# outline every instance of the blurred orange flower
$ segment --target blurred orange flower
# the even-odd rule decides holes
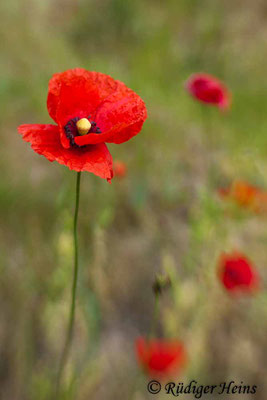
[[[223,198],[228,199],[234,201],[238,205],[245,208],[249,209],[255,212],[262,212],[267,211],[267,191],[265,191],[256,186],[254,186],[244,181],[235,181],[227,188],[220,188],[218,192]]]
[[[179,341],[173,340],[159,339],[155,339],[147,340],[141,337],[136,340],[136,350],[137,358],[139,363],[143,368],[146,373],[151,377],[158,378],[168,378],[174,374],[178,374],[184,366],[186,362],[186,352],[183,344]]]
[[[126,176],[127,172],[127,167],[125,163],[123,161],[117,160],[116,162],[115,160],[113,167],[114,177],[123,178]]]

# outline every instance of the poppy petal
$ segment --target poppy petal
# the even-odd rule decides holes
[[[63,126],[67,124],[67,122],[73,118],[77,117],[82,118],[87,117],[91,114],[94,113],[97,107],[100,103],[100,98],[98,89],[94,81],[88,79],[84,76],[74,76],[71,81],[67,84],[62,83],[60,88],[59,99],[56,116],[56,122]]]
[[[252,264],[245,255],[237,252],[234,252],[230,254],[222,254],[219,264],[219,277],[222,283],[226,289],[230,292],[237,292],[250,293],[256,290],[259,286],[259,277],[257,272]]]
[[[186,83],[186,88],[190,94],[198,100],[204,103],[215,105],[224,110],[228,109],[231,104],[231,94],[227,87],[218,79],[212,75],[201,73],[196,73],[191,76]]]
[[[88,106],[88,102],[93,105],[99,104],[107,97],[116,91],[123,92],[129,90],[122,82],[115,80],[108,75],[98,72],[88,71],[81,68],[74,68],[61,73],[54,74],[49,83],[47,106],[50,116],[58,123],[57,114],[60,103],[65,100],[67,104],[71,98],[61,99],[61,87],[70,87],[76,96],[83,96],[83,101],[85,98],[85,103],[80,103],[82,106],[82,110],[87,112],[90,110],[86,110],[86,106]],[[91,91],[95,92],[96,89],[97,94],[88,98],[82,93],[86,92],[90,95]],[[91,110],[94,107],[90,107]]]
[[[74,90],[77,90],[83,92],[83,84],[87,79],[89,83],[92,83],[88,76],[89,72],[83,69],[77,68],[65,71],[61,73],[57,73],[53,75],[49,82],[47,104],[48,111],[52,119],[56,122],[58,122],[57,116],[59,104],[61,103],[61,91],[62,87],[69,87],[71,89],[73,85]],[[66,102],[73,99],[70,98],[66,98],[65,101]]]
[[[82,137],[77,137],[76,143],[81,146],[88,144],[94,144],[107,142],[118,143],[118,144],[128,140],[135,135],[140,132],[144,121],[147,116],[145,104],[140,97],[123,83],[115,80],[109,76],[101,73],[88,71],[78,68],[54,75],[49,83],[49,89],[47,101],[47,105],[50,116],[61,126],[61,140],[63,148],[69,148],[70,145],[64,134],[64,125],[71,119],[75,117],[83,118],[91,116],[103,133],[86,135]]]
[[[176,341],[172,341],[160,339],[145,340],[144,338],[140,338],[136,340],[136,352],[139,363],[141,364],[147,374],[148,374],[152,377],[170,377],[174,373],[179,373],[184,366],[186,362],[186,352],[183,343]]]
[[[59,127],[54,125],[49,125],[30,124],[18,126],[19,133],[22,134],[24,140],[31,143],[31,145],[34,151],[44,156],[50,161],[55,161],[68,167],[72,170],[93,172],[96,175],[108,180],[111,180],[113,176],[112,165],[112,158],[105,144],[92,145],[84,148],[75,148],[65,149],[61,144],[59,131]]]
[[[75,137],[75,142],[79,145],[92,144],[104,142],[120,144],[127,141],[140,132],[147,115],[146,107],[144,102],[136,93],[129,89],[126,91],[118,92],[110,96],[101,104],[96,113],[95,120],[100,129],[104,133],[100,134],[93,133],[83,136]]]

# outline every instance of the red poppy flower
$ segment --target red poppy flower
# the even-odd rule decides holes
[[[249,209],[255,212],[261,212],[266,211],[267,205],[267,193],[259,188],[248,183],[243,181],[235,181],[227,188],[223,188],[219,189],[219,193],[223,198],[232,200],[241,207]]]
[[[222,254],[219,264],[219,277],[221,281],[224,286],[229,292],[238,293],[242,292],[251,293],[257,289],[259,285],[259,280],[258,275],[253,266],[251,262],[244,255],[234,252],[230,254]]]
[[[143,338],[138,338],[136,341],[136,352],[138,361],[148,375],[152,377],[169,377],[180,372],[184,366],[186,361],[186,354],[185,349],[182,343],[178,341],[175,341],[159,339],[146,340]]]
[[[114,176],[118,177],[119,178],[123,178],[125,177],[127,173],[127,169],[126,164],[122,161],[117,160],[117,161],[114,162]]]
[[[188,80],[186,84],[186,88],[191,95],[200,101],[209,104],[217,106],[222,109],[226,109],[230,107],[231,101],[231,95],[229,91],[223,83],[216,78],[210,75],[201,73],[197,73],[192,75]]]
[[[48,112],[57,125],[50,125],[29,124],[19,126],[18,130],[22,135],[24,140],[31,143],[33,150],[44,156],[50,161],[56,161],[76,171],[88,171],[109,180],[113,177],[112,164],[112,158],[105,143],[122,143],[139,133],[147,116],[146,108],[143,100],[123,83],[115,80],[109,76],[101,73],[89,71],[77,68],[56,74],[50,79],[47,103]]]

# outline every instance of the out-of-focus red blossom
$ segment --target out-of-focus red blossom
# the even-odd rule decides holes
[[[257,272],[252,264],[245,255],[237,252],[234,252],[229,254],[223,254],[220,259],[219,264],[219,278],[226,290],[232,293],[252,293],[256,291],[259,287],[259,278]]]
[[[181,342],[177,341],[170,340],[156,339],[147,340],[141,337],[136,340],[136,349],[137,359],[139,363],[142,367],[147,375],[154,378],[167,378],[179,374],[185,365],[186,361],[186,352],[184,346]]]
[[[198,100],[207,104],[213,105],[225,110],[229,108],[231,104],[231,93],[223,83],[215,77],[207,74],[201,73],[197,73],[190,76],[190,77],[186,83],[186,88],[191,95]]]
[[[122,161],[117,160],[117,161],[114,162],[113,170],[114,172],[114,176],[119,178],[123,178],[125,177],[127,173],[127,169],[126,164]]]
[[[88,71],[84,69],[76,68],[62,73],[54,74],[49,83],[47,104],[48,112],[57,125],[48,124],[44,125],[38,124],[28,124],[19,126],[18,130],[25,141],[30,142],[34,151],[44,156],[50,161],[56,161],[76,171],[88,171],[108,180],[113,177],[112,158],[105,143],[123,143],[139,133],[147,116],[147,112],[143,100],[123,83],[101,73]],[[85,133],[78,129],[77,122],[85,117],[89,123],[89,130]]]
[[[256,186],[254,186],[244,181],[234,181],[229,187],[225,188],[221,188],[217,191],[221,197],[225,199],[229,199],[233,201],[238,205],[245,208],[249,209],[254,212],[258,213],[267,211],[267,192],[263,190]]]

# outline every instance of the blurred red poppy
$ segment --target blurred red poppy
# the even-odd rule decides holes
[[[217,106],[222,109],[228,109],[231,104],[231,95],[229,91],[225,85],[220,81],[216,78],[210,75],[201,73],[196,73],[191,76],[186,83],[186,88],[191,95],[200,101],[208,104]]]
[[[241,207],[249,209],[255,212],[263,212],[267,210],[267,192],[263,190],[256,186],[254,186],[244,181],[234,181],[229,187],[225,188],[220,188],[218,192],[222,198],[232,200]]]
[[[114,176],[118,177],[119,178],[123,178],[125,177],[127,173],[127,169],[126,164],[122,161],[117,160],[117,161],[114,162],[114,166],[113,168],[114,172]]]
[[[222,254],[219,264],[219,277],[221,281],[224,286],[229,292],[238,293],[251,293],[258,289],[259,285],[259,280],[258,275],[253,266],[251,262],[243,254],[235,252],[228,254]]]
[[[141,337],[136,340],[136,351],[138,362],[142,366],[144,370],[150,377],[167,378],[174,374],[178,374],[183,368],[186,362],[186,352],[184,346],[181,342],[177,341],[160,339],[156,339],[146,340]]]
[[[98,72],[93,72],[77,68],[56,74],[50,79],[47,103],[48,112],[58,125],[50,125],[30,124],[18,126],[18,130],[22,135],[24,140],[31,143],[33,150],[44,156],[50,161],[56,161],[76,171],[88,171],[108,180],[113,177],[112,158],[105,143],[122,143],[139,133],[147,116],[146,108],[142,99],[133,91],[126,87],[124,83],[115,80],[109,76]]]

